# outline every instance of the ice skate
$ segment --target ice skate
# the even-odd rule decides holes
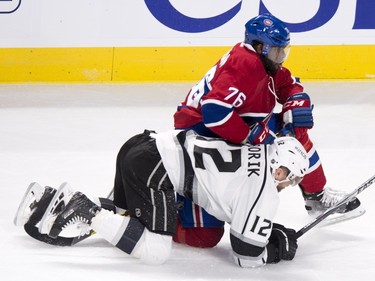
[[[35,225],[41,218],[44,212],[44,211],[40,209],[44,209],[47,207],[56,191],[56,189],[49,187],[43,187],[39,184],[33,181],[28,187],[25,193],[17,210],[16,214],[14,218],[14,224],[17,226],[22,226],[29,222],[31,216]],[[39,214],[35,214],[37,209]]]
[[[76,192],[61,213],[59,213],[54,222],[49,233],[49,237],[56,237],[65,229],[73,225],[81,229],[81,235],[89,234],[91,230],[90,226],[92,218],[95,216],[100,209],[101,208],[90,200],[83,194],[79,192]]]
[[[59,188],[52,199],[45,212],[41,220],[38,229],[39,227],[39,232],[42,234],[48,234],[57,216],[65,207],[68,203],[72,197],[74,192],[71,188],[67,183],[63,183]]]
[[[316,217],[323,213],[330,208],[334,206],[342,200],[347,194],[346,192],[334,190],[326,186],[321,192],[308,195],[304,195],[305,203],[305,207],[309,215]],[[340,215],[340,217],[347,219],[356,217],[362,215],[365,211],[360,202],[358,198],[354,197],[353,199],[344,204],[339,208],[335,214]]]

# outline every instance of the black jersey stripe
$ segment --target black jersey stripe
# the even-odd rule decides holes
[[[187,131],[182,131],[177,135],[177,139],[180,143],[184,158],[185,173],[184,182],[184,186],[183,190],[184,196],[190,199],[191,200],[193,200],[192,192],[193,188],[193,183],[195,174],[192,166],[192,162],[184,145],[184,144],[186,140],[186,135]]]
[[[246,257],[251,258],[256,258],[260,256],[264,251],[264,247],[257,246],[246,242],[237,237],[231,233],[230,236],[231,247],[235,253],[246,258]]]
[[[248,214],[241,233],[242,234],[244,233],[249,219],[252,212],[259,200],[259,199],[263,192],[267,180],[267,176],[268,158],[268,150],[266,145],[264,145],[264,165],[265,169],[264,170],[264,174],[263,179],[262,186],[258,195]]]

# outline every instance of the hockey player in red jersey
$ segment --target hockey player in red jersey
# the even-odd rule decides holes
[[[288,56],[290,45],[290,34],[286,26],[277,18],[268,14],[264,14],[251,19],[245,24],[245,38],[243,42],[237,44],[217,62],[195,86],[191,89],[186,98],[178,108],[174,116],[174,124],[177,129],[192,129],[204,136],[220,137],[236,144],[244,143],[259,144],[273,143],[276,131],[295,136],[308,152],[310,163],[309,171],[300,185],[308,213],[314,216],[321,213],[341,199],[344,193],[325,187],[326,179],[319,156],[314,147],[307,133],[313,126],[313,107],[309,96],[297,79],[292,76],[289,70],[282,65]],[[211,247],[218,243],[223,233],[222,224],[210,216],[201,208],[195,205],[189,200],[179,196],[179,200],[184,207],[180,212],[180,223],[175,237],[175,241],[198,247]],[[341,209],[340,212],[359,211],[360,201],[355,199]],[[274,109],[277,104],[281,104],[281,112],[275,114]]]

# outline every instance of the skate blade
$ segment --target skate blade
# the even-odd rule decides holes
[[[340,214],[341,213],[332,214],[334,215],[328,216],[325,220],[324,219],[320,225],[321,227],[328,226],[336,224],[354,219],[361,216],[365,214],[366,210],[361,206],[359,206],[359,207],[349,212]]]
[[[28,187],[24,195],[18,208],[13,221],[16,226],[24,226],[32,214],[32,212],[33,214],[32,205],[38,202],[44,194],[45,188],[43,187],[39,184],[35,182],[32,182]]]
[[[43,216],[38,226],[39,232],[42,234],[49,234],[50,231],[55,220],[57,216],[65,207],[72,197],[74,192],[67,182],[66,184],[66,182],[62,184],[61,185],[52,199]]]

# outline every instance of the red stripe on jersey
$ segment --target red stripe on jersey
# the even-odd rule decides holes
[[[195,227],[204,227],[202,217],[201,208],[197,205],[193,203],[193,207],[194,211],[193,213],[194,219],[194,223]]]

